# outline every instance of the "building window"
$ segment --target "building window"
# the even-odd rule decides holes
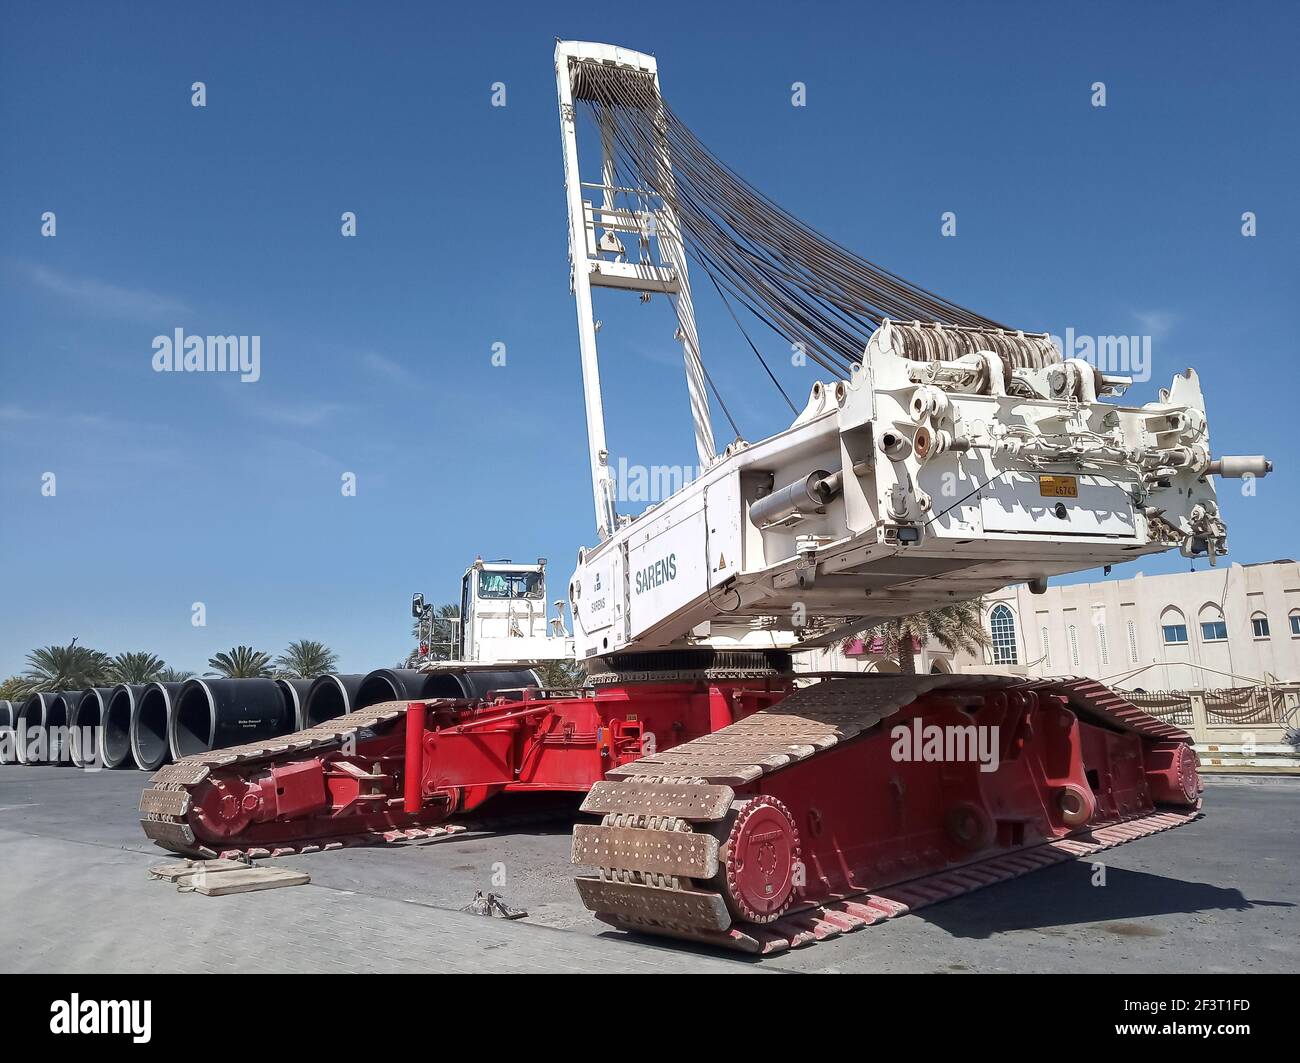
[[[1166,645],[1179,645],[1188,643],[1188,633],[1186,624],[1177,623],[1179,624],[1166,624],[1162,626],[1163,640]]]
[[[1080,661],[1077,634],[1077,630],[1074,625],[1070,625],[1068,631],[1070,646],[1072,667],[1078,668]]]
[[[1042,661],[1047,667],[1051,668],[1051,652],[1049,631],[1047,626],[1043,626],[1040,631],[1041,649]],[[1300,622],[1300,614],[1293,618],[1298,622]]]
[[[998,604],[990,612],[989,620],[994,664],[1018,664],[1014,616],[1006,605]]]
[[[1221,619],[1201,622],[1201,634],[1203,641],[1210,642],[1227,641],[1227,633],[1226,622]]]
[[[1127,623],[1127,629],[1130,659],[1132,663],[1137,663],[1139,659],[1136,625],[1134,621],[1130,619]]]
[[[1293,637],[1300,637],[1300,610],[1293,610],[1289,615],[1290,632]]]
[[[1270,632],[1268,618],[1263,614],[1254,614],[1251,619],[1253,635],[1255,639],[1266,639],[1270,638]]]
[[[1103,666],[1109,666],[1109,656],[1106,635],[1106,629],[1104,624],[1099,623],[1097,626],[1097,633],[1100,655],[1100,661]]]

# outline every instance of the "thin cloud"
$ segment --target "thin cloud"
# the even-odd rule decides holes
[[[367,369],[396,383],[413,384],[417,382],[416,378],[406,367],[395,361],[376,352],[368,352],[362,356],[362,361]]]
[[[1154,339],[1160,339],[1167,335],[1177,322],[1177,316],[1171,312],[1159,310],[1151,311],[1133,311],[1133,315],[1137,318],[1145,334],[1150,336]]]
[[[294,428],[304,428],[317,426],[348,409],[347,405],[327,400],[287,401],[282,400],[268,401],[253,397],[244,400],[243,406],[252,415],[271,423]]]
[[[126,423],[102,414],[70,413],[60,415],[60,422],[82,426],[115,429],[125,427]],[[40,413],[34,409],[10,403],[0,406],[0,423],[48,422],[48,414]]]
[[[175,318],[190,313],[190,307],[182,301],[145,289],[127,288],[90,277],[74,277],[40,265],[28,267],[27,274],[32,282],[83,310],[112,317],[148,321],[156,321],[163,318]]]

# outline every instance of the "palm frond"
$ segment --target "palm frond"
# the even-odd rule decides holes
[[[278,674],[287,678],[296,678],[309,679],[335,671],[338,665],[337,655],[321,642],[310,640],[299,640],[290,643],[284,652],[276,658],[275,662]]]
[[[47,646],[32,651],[27,657],[28,666],[22,677],[28,692],[76,690],[106,684],[110,677],[111,658],[102,652],[86,647],[70,644],[66,646]]]
[[[146,652],[127,652],[119,654],[112,659],[109,668],[109,678],[118,683],[145,684],[156,681],[165,666],[165,662],[153,654]]]
[[[270,654],[241,645],[219,653],[209,659],[210,675],[228,678],[273,678]]]

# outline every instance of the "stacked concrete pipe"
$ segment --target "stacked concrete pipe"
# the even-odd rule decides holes
[[[99,735],[112,691],[112,687],[93,687],[82,691],[68,719],[71,759],[74,766],[86,767],[96,762],[99,754]],[[83,741],[88,731],[91,740],[87,743]]]
[[[16,740],[14,728],[16,709],[12,702],[8,700],[0,700],[0,764],[16,762]]]
[[[130,747],[133,761],[138,770],[154,772],[173,759],[169,739],[170,731],[169,724],[174,711],[175,700],[183,684],[172,682],[153,682],[145,686],[133,709],[130,726]]]
[[[540,679],[532,669],[451,669],[443,671],[426,672],[410,669],[379,669],[368,674],[360,686],[354,707],[361,708],[388,701],[404,701],[437,698],[472,699],[484,698],[492,691],[542,686]]]
[[[169,728],[169,744],[177,758],[262,740],[290,733],[295,728],[292,710],[280,685],[273,679],[195,679],[186,680],[177,696]]]
[[[102,720],[99,736],[99,753],[102,766],[111,769],[135,767],[131,746],[131,727],[139,701],[147,688],[147,684],[123,684],[112,688]]]
[[[293,720],[293,730],[298,731],[307,726],[305,722],[305,711],[306,701],[313,683],[311,679],[289,678],[280,678],[276,681],[285,699],[286,707]]]
[[[56,695],[47,720],[49,747],[49,759],[51,763],[64,766],[74,764],[71,733],[71,725],[76,716],[79,704],[85,691],[80,689],[75,691],[61,691]]]
[[[366,676],[362,674],[327,674],[318,677],[313,681],[305,701],[303,727],[312,727],[350,712],[357,707],[356,699],[360,688]]]
[[[50,761],[48,739],[43,739],[35,745],[31,745],[31,733],[39,731],[48,736],[47,728],[51,720],[57,718],[54,701],[60,696],[55,692],[38,692],[29,696],[20,706],[15,721],[15,750],[17,762],[25,765],[46,763]]]

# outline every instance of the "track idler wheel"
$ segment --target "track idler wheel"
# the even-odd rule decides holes
[[[729,909],[738,919],[757,924],[769,923],[777,919],[789,908],[802,881],[801,843],[797,826],[788,808],[773,797],[763,795],[734,803],[731,815],[722,826],[718,885]]]
[[[1147,748],[1145,759],[1145,774],[1153,802],[1157,804],[1192,807],[1197,805],[1202,787],[1196,754],[1188,744],[1181,742],[1156,743]]]

